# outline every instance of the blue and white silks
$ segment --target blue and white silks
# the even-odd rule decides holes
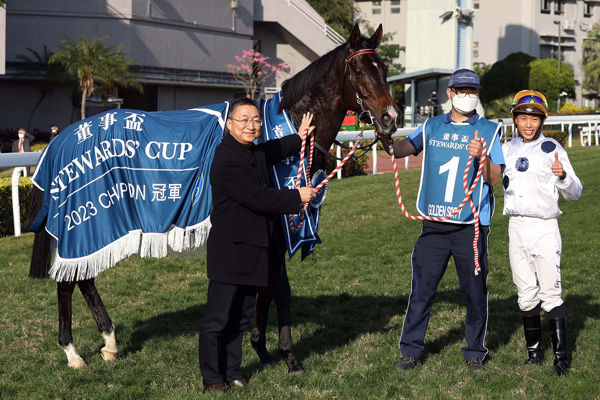
[[[131,255],[139,252],[140,256],[165,257],[169,246],[175,251],[201,247],[206,240],[210,227],[209,215],[212,210],[212,198],[209,179],[209,171],[216,147],[222,140],[224,122],[229,104],[227,102],[193,109],[163,112],[145,112],[134,110],[112,110],[91,117],[67,127],[47,147],[40,158],[31,182],[44,191],[44,204],[31,229],[41,226],[46,217],[46,231],[58,241],[50,276],[58,281],[90,279]]]
[[[317,232],[322,202],[325,198],[326,186],[319,195],[312,201],[304,212],[304,223],[297,232],[293,232],[289,227],[288,215],[281,215],[281,219],[288,253],[290,259],[301,248],[302,260],[314,251],[315,246],[321,242]],[[261,103],[263,118],[263,134],[264,140],[276,139],[296,133],[296,130],[284,109],[280,114],[278,110],[281,99],[281,91],[272,98]],[[297,154],[277,163],[270,168],[271,178],[276,189],[294,189],[300,164],[300,155]],[[307,163],[305,158],[301,179],[300,186],[306,186],[307,178]],[[325,177],[322,173],[313,177],[312,182],[313,187],[318,185]],[[295,215],[294,220],[294,227],[300,223],[300,215]]]

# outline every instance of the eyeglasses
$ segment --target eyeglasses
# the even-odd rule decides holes
[[[476,98],[479,96],[479,92],[475,90],[468,91],[464,90],[460,90],[460,91],[455,88],[452,88],[452,90],[455,94],[457,97],[462,98],[468,97],[472,98]]]
[[[526,95],[517,100],[516,103],[511,106],[511,107],[515,107],[516,105],[530,103],[535,103],[543,106],[547,111],[547,104],[545,100],[535,95]]]
[[[262,121],[260,120],[254,120],[242,119],[228,118],[234,121],[236,121],[240,123],[245,127],[250,125],[256,128],[257,127],[261,127],[262,125]]]

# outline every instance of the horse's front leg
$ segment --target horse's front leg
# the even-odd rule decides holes
[[[84,297],[97,324],[97,326],[104,339],[105,345],[101,350],[101,356],[106,361],[114,361],[117,357],[117,349],[114,328],[114,326],[101,299],[94,282],[94,278],[77,282],[82,294]]]
[[[259,288],[256,305],[255,324],[250,336],[251,343],[256,352],[261,362],[265,364],[272,364],[274,361],[266,349],[266,330],[268,318],[269,307],[273,297],[272,290],[270,287]]]
[[[288,373],[300,374],[304,374],[305,372],[301,364],[297,359],[293,350],[293,344],[291,334],[291,290],[288,279],[286,270],[284,266],[279,280],[275,281],[274,294],[274,299],[276,304],[278,321],[279,335],[279,349],[281,354],[284,358],[288,367]]]
[[[67,356],[68,362],[68,367],[74,368],[76,369],[84,367],[86,364],[84,360],[80,357],[75,348],[73,343],[72,328],[72,294],[75,286],[75,282],[58,282],[57,285],[58,305],[59,323],[59,331],[58,342]]]

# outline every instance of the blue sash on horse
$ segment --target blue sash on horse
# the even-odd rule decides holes
[[[115,110],[102,113],[69,126],[48,145],[41,157],[31,181],[44,192],[44,204],[31,229],[39,228],[46,218],[46,229],[57,241],[57,250],[50,274],[56,281],[69,281],[93,278],[126,257],[139,252],[140,256],[164,257],[169,246],[176,251],[200,247],[204,244],[210,228],[209,214],[212,210],[212,199],[208,174],[216,146],[221,142],[228,102],[195,109],[154,113],[131,110]]]
[[[315,245],[322,242],[317,234],[321,205],[325,195],[325,188],[314,200],[304,213],[304,223],[297,232],[290,230],[288,215],[282,215],[281,219],[288,253],[290,259],[301,247],[303,259],[314,251]],[[263,132],[265,140],[280,138],[287,135],[296,134],[295,128],[284,110],[280,114],[278,110],[281,99],[281,91],[272,98],[262,103],[264,127]],[[300,164],[299,154],[281,161],[271,167],[270,171],[274,187],[278,189],[294,189]],[[300,186],[306,186],[307,164],[305,158],[303,171],[301,178]],[[317,186],[324,178],[321,172],[312,179],[313,186]],[[300,223],[300,215],[295,215],[292,219],[295,227]]]

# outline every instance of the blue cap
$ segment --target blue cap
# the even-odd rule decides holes
[[[481,89],[478,75],[474,71],[467,69],[458,69],[451,75],[448,86],[457,88],[464,87],[469,87],[474,88]]]

